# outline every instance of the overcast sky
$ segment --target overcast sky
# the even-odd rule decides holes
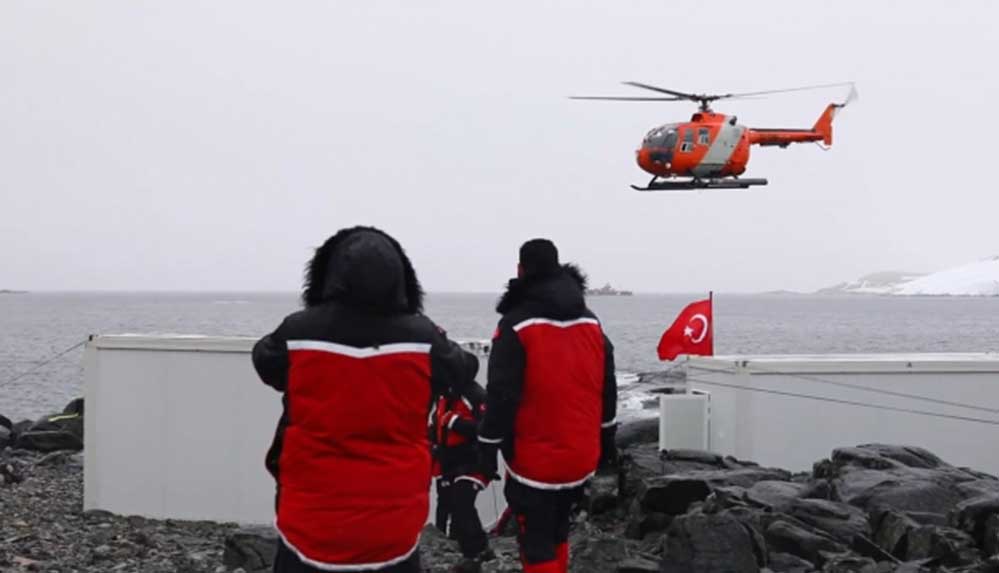
[[[520,242],[537,235],[555,239],[564,259],[579,262],[594,280],[640,291],[749,291],[817,288],[881,269],[933,271],[999,253],[999,193],[996,185],[999,7],[988,0],[960,2],[432,2],[50,2],[6,0],[0,4],[0,287],[39,290],[294,290],[312,249],[340,227],[371,223],[395,235],[408,250],[427,289],[439,291],[497,291],[512,272]],[[745,91],[854,80],[861,98],[836,119],[834,147],[754,148],[747,175],[770,178],[769,186],[748,191],[642,194],[627,187],[649,179],[634,163],[634,150],[649,127],[689,118],[693,104],[569,102],[567,95],[644,95],[619,81],[640,81],[686,91]],[[827,102],[843,98],[844,89],[717,104],[748,126],[809,127]]]

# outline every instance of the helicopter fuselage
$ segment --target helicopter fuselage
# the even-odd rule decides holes
[[[838,104],[830,104],[812,129],[771,129],[749,128],[738,124],[735,117],[704,110],[694,113],[689,122],[666,124],[649,131],[636,153],[638,165],[647,172],[659,177],[690,177],[696,179],[706,179],[739,176],[745,172],[750,156],[750,147],[754,145],[786,147],[792,143],[813,142],[824,142],[827,146],[832,143],[831,121],[836,110],[842,106]]]

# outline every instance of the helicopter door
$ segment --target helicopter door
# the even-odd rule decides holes
[[[689,127],[682,129],[683,133],[683,141],[680,146],[680,152],[691,152],[694,148],[694,129]]]

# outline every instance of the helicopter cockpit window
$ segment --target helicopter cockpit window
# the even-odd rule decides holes
[[[698,145],[707,145],[709,142],[709,128],[700,128],[698,134]]]

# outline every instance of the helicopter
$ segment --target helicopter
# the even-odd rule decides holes
[[[752,186],[767,185],[767,178],[740,178],[746,170],[752,145],[786,147],[793,143],[815,142],[827,150],[833,143],[832,122],[837,112],[857,98],[853,83],[835,83],[765,91],[719,94],[697,94],[678,91],[637,82],[627,81],[622,84],[663,94],[655,97],[573,96],[569,99],[615,101],[692,101],[699,105],[689,122],[666,124],[649,130],[636,154],[638,166],[654,176],[645,187],[631,185],[637,191],[668,191],[706,189],[746,189]],[[737,123],[737,118],[714,112],[710,107],[714,101],[757,97],[774,94],[837,87],[850,86],[849,96],[841,103],[830,103],[810,129],[749,128]]]

